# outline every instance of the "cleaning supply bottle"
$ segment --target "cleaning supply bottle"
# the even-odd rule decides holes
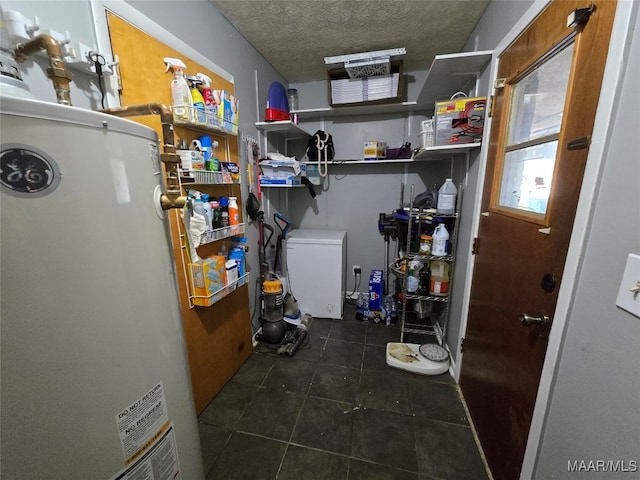
[[[195,76],[200,80],[201,84],[198,87],[202,95],[204,101],[206,117],[206,122],[208,126],[217,126],[217,105],[215,101],[215,98],[211,89],[211,78],[202,73],[198,72]]]
[[[432,236],[432,250],[431,254],[434,256],[446,256],[447,254],[449,240],[450,236],[444,224],[438,224],[435,229]]]
[[[429,292],[430,295],[439,296],[444,296],[448,295],[449,287],[449,267],[448,263],[442,260],[435,260],[430,263],[431,270],[431,274]]]
[[[222,227],[227,227],[230,225],[228,205],[228,197],[220,197],[219,200],[220,207],[221,211]]]
[[[178,121],[193,122],[193,101],[188,83],[184,76],[183,70],[187,66],[179,59],[166,57],[163,59],[167,66],[165,72],[172,71],[173,77],[171,84],[171,97],[174,120]]]
[[[407,292],[412,293],[417,292],[419,284],[419,271],[422,267],[422,263],[417,260],[412,260],[408,262],[407,285]]]
[[[454,214],[456,208],[457,188],[453,183],[451,178],[446,178],[445,182],[440,188],[438,192],[437,211],[438,214]]]
[[[418,294],[425,296],[429,294],[430,286],[431,274],[430,265],[426,262],[421,269],[419,275],[419,281]]]
[[[212,225],[213,229],[217,229],[222,227],[222,222],[221,211],[219,203],[217,198],[213,197],[210,203],[212,210]]]
[[[207,230],[212,230],[212,212],[208,194],[203,193],[201,196],[202,201],[203,205],[203,209],[205,216],[207,220]]]
[[[207,118],[205,108],[205,102],[203,97],[198,87],[201,82],[197,77],[186,77],[188,81],[190,88],[191,95],[193,103],[194,113],[194,123],[201,125],[206,125]]]
[[[237,197],[229,197],[228,202],[229,225],[237,225],[240,223],[239,216],[239,210],[237,202]]]

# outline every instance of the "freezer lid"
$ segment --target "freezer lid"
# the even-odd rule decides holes
[[[340,230],[316,230],[298,229],[291,231],[286,240],[288,245],[301,244],[333,244],[338,245],[344,243],[346,236],[346,231]]]

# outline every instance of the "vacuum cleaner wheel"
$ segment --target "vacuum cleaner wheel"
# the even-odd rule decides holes
[[[262,338],[268,343],[272,344],[276,344],[280,343],[283,339],[285,335],[286,331],[286,323],[282,320],[274,322],[264,322],[262,326]]]

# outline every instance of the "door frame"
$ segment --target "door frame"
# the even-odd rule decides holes
[[[579,277],[590,226],[590,210],[599,186],[604,154],[608,145],[613,116],[619,101],[619,94],[624,67],[629,55],[630,28],[635,11],[640,7],[637,2],[619,0],[617,6],[594,126],[577,209],[555,312],[550,334],[521,472],[520,479],[525,480],[532,478],[535,471],[540,445],[555,382],[556,372],[560,360],[567,323]],[[479,157],[479,170],[474,201],[470,239],[466,248],[470,257],[466,268],[463,293],[460,331],[456,346],[459,353],[453,371],[454,379],[459,382],[464,353],[460,352],[460,345],[466,331],[475,258],[471,253],[474,239],[478,235],[480,219],[482,215],[481,207],[487,161],[487,148],[482,148]],[[490,67],[488,97],[493,94],[493,83],[497,76],[498,58],[509,46],[544,9],[551,0],[540,0],[534,2],[495,48]],[[488,145],[492,119],[486,117],[483,142]],[[590,2],[585,0],[585,7]]]

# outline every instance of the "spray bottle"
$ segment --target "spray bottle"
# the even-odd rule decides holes
[[[211,89],[211,78],[202,73],[198,72],[196,76],[200,81],[201,83],[198,87],[204,100],[205,109],[207,121],[207,125],[212,126],[217,126],[217,107],[213,93]]]
[[[184,63],[179,59],[166,57],[163,60],[167,65],[165,72],[171,71],[173,74],[173,78],[171,82],[171,97],[174,120],[189,122],[193,122],[193,102],[189,86],[185,78],[182,70],[186,68]]]
[[[188,81],[190,88],[194,109],[194,118],[196,124],[202,125],[206,125],[206,121],[205,104],[204,99],[199,89],[199,85],[201,85],[201,81],[196,77],[186,77]]]

